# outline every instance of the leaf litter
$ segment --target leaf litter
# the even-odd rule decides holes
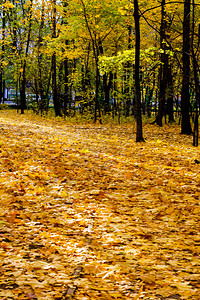
[[[199,165],[194,161],[200,159],[199,148],[192,148],[190,137],[180,135],[177,125],[160,127],[146,125],[144,131],[147,138],[145,143],[135,143],[132,126],[128,125],[103,126],[95,125],[74,125],[56,121],[49,121],[38,117],[18,116],[14,113],[0,112],[0,240],[0,299],[106,299],[199,299],[200,295],[200,222],[200,178]]]

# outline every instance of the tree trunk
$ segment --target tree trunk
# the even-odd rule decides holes
[[[141,105],[141,100],[140,81],[140,24],[139,20],[140,18],[139,13],[138,0],[134,0],[134,10],[135,30],[136,35],[135,52],[135,88],[136,108],[136,127],[137,125],[136,134],[136,142],[139,142],[144,141],[142,130],[142,124]]]
[[[53,98],[54,106],[55,116],[62,116],[61,112],[60,105],[58,97],[57,86],[57,75],[56,66],[57,68],[56,61],[56,53],[54,52],[52,56],[52,86]],[[52,34],[52,38],[56,38],[56,12],[57,14],[56,5],[56,0],[53,0],[53,10],[52,27],[53,29]]]
[[[183,32],[183,51],[182,55],[183,67],[182,81],[181,102],[181,117],[182,115],[181,124],[181,133],[189,135],[192,134],[189,111],[190,105],[190,93],[189,89],[190,83],[190,0],[185,0],[184,3],[184,11]]]
[[[112,73],[110,72],[109,76],[108,74],[104,74],[103,77],[103,82],[104,98],[104,108],[105,114],[106,114],[110,112],[110,91],[112,83]],[[96,51],[99,52],[102,56],[103,54],[103,48],[101,40],[99,42],[99,49]]]
[[[2,103],[3,95],[3,78],[2,69],[0,72],[0,105]]]
[[[64,61],[64,95],[63,99],[64,103],[63,102],[64,108],[64,116],[68,115],[69,103],[70,98],[69,95],[69,60],[66,56],[65,58]],[[64,1],[63,5],[66,10],[68,6],[68,0],[64,0]],[[67,25],[66,15],[63,20],[63,24]],[[66,46],[68,46],[70,41],[66,40],[65,43]]]
[[[58,100],[57,85],[57,80],[56,63],[56,55],[55,52],[52,56],[52,86],[53,100],[54,106],[55,116],[61,116],[60,105],[58,101],[59,99]]]
[[[4,102],[4,87],[5,81],[3,79],[3,67],[2,62],[4,61],[5,49],[5,9],[3,5],[3,9],[2,24],[2,50],[1,48],[2,52],[1,58],[0,73],[0,104],[3,100]]]
[[[193,139],[193,146],[197,147],[198,146],[199,130],[199,120],[198,122],[199,117],[199,113],[200,95],[200,89],[198,69],[198,65],[195,51],[194,50],[194,44],[195,26],[195,5],[194,0],[192,0],[192,8],[193,12],[192,23],[192,57],[193,67],[195,86],[195,101],[195,118],[194,122]],[[200,26],[199,24],[198,33],[198,45],[200,42]]]
[[[95,124],[96,123],[98,117],[99,117],[99,121],[101,125],[102,124],[101,113],[99,99],[99,93],[100,77],[98,65],[98,62],[96,62],[96,78],[95,95],[95,105],[94,120]]]
[[[33,0],[30,1],[29,14],[29,20],[28,33],[26,47],[25,53],[25,57],[22,64],[22,79],[21,83],[20,94],[21,114],[24,114],[24,111],[26,107],[26,61],[28,54],[30,42],[32,26],[32,10]]]
[[[39,92],[41,99],[40,98],[40,103],[38,103],[38,107],[40,110],[42,116],[44,110],[47,109],[46,105],[46,101],[44,93],[44,88],[42,74],[42,64],[43,54],[39,52],[42,46],[42,40],[43,42],[42,35],[42,31],[44,27],[44,2],[43,0],[42,4],[41,21],[39,29],[38,44],[38,63],[39,81],[38,79]]]
[[[99,53],[102,51],[101,46],[102,48],[101,42],[102,41],[98,40],[96,34],[92,34],[91,28],[88,21],[88,15],[86,11],[86,7],[83,1],[84,0],[81,0],[81,1],[83,8],[84,16],[87,28],[91,39],[92,45],[93,53],[95,60],[96,72],[96,76],[95,81],[96,79],[95,86],[95,101],[94,118],[94,122],[96,122],[98,117],[99,117],[100,124],[101,123],[102,123],[100,106],[98,94],[99,94],[100,76],[98,62]],[[97,112],[98,114],[98,116],[97,117]]]
[[[105,113],[109,113],[111,111],[110,102],[110,91],[112,86],[113,78],[113,74],[110,72],[108,75],[106,74],[103,75],[103,79],[104,93],[105,98],[104,105]]]
[[[64,63],[64,114],[65,116],[68,115],[69,99],[69,78],[68,80],[69,74],[69,65],[68,58],[65,58]],[[66,43],[67,44],[68,44],[67,40]]]
[[[174,109],[173,96],[173,81],[172,72],[172,68],[171,64],[169,65],[168,66],[168,85],[167,102],[167,113],[169,117],[169,122],[171,123],[175,122],[174,118],[174,114],[173,107]]]
[[[161,61],[159,79],[159,104],[158,109],[157,124],[160,126],[162,126],[162,121],[164,113],[166,97],[166,68],[167,64],[166,49],[166,36],[165,32],[166,28],[166,17],[165,4],[165,0],[162,0],[161,5],[161,18],[160,37],[160,46],[162,51],[161,54]]]
[[[26,90],[26,61],[24,61],[22,72],[22,77],[20,91],[20,100],[21,110],[21,114],[24,114],[24,112],[26,108],[26,92],[25,94]]]

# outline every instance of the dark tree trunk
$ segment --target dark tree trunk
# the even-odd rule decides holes
[[[5,22],[6,24],[5,15],[5,9],[3,5],[2,20],[2,50],[1,48],[2,52],[1,58],[0,71],[0,104],[3,100],[4,103],[4,98],[5,84],[5,80],[3,80],[3,66],[2,62],[4,61],[5,51]]]
[[[138,0],[134,0],[134,10],[135,30],[136,35],[135,52],[135,88],[136,108],[136,122],[137,126],[136,133],[136,142],[139,142],[144,141],[142,129],[142,124],[141,105],[141,100],[140,81],[140,20],[138,2]]]
[[[21,114],[24,114],[24,112],[26,108],[26,60],[23,65],[22,77],[21,81],[20,94],[20,100],[21,110]]]
[[[166,17],[165,4],[165,0],[162,0],[161,5],[161,18],[160,37],[160,46],[162,50],[161,57],[161,61],[159,79],[159,104],[158,109],[157,124],[160,126],[162,126],[162,120],[164,115],[166,96],[166,68],[167,64],[166,45],[166,41],[165,43],[166,37],[166,32],[165,34],[166,26]]]
[[[64,63],[64,115],[66,116],[68,114],[67,109],[68,111],[69,101],[69,78],[68,80],[69,76],[69,65],[68,58],[65,58]],[[68,44],[68,42],[65,43]]]
[[[62,116],[61,112],[60,105],[58,97],[57,84],[57,73],[56,66],[57,68],[56,61],[56,53],[54,52],[52,56],[52,86],[53,98],[54,106],[55,116]],[[56,5],[56,0],[53,0],[53,11],[52,26],[53,30],[52,33],[52,38],[56,38],[56,12],[57,14]]]
[[[17,109],[17,113],[19,113],[19,95],[18,97],[20,82],[20,76],[18,79],[17,77],[15,89],[16,97]]]
[[[102,124],[101,115],[100,105],[99,100],[99,90],[100,80],[100,76],[99,71],[98,64],[96,61],[96,79],[95,96],[95,105],[94,122],[96,123],[98,116],[99,118],[100,124]]]
[[[30,41],[32,26],[32,10],[33,0],[30,1],[29,16],[28,15],[29,22],[28,33],[26,47],[25,53],[25,57],[23,61],[22,68],[22,76],[20,92],[20,98],[21,110],[21,114],[24,114],[24,111],[26,107],[26,61],[28,54],[29,49]]]
[[[44,110],[46,109],[47,111],[46,102],[46,101],[44,93],[44,89],[42,75],[42,62],[43,56],[40,52],[40,47],[41,49],[43,39],[42,38],[42,31],[44,27],[44,1],[42,4],[42,8],[41,21],[39,29],[38,46],[38,58],[39,78],[38,82],[39,88],[39,92],[41,99],[40,98],[40,103],[38,103],[38,106],[40,110],[42,116]],[[37,93],[36,94],[37,96]]]
[[[194,0],[192,0],[192,8],[193,12],[192,23],[192,57],[193,67],[195,86],[195,101],[195,118],[194,122],[193,139],[193,146],[197,147],[198,146],[199,130],[199,113],[200,95],[200,89],[198,69],[198,64],[195,51],[194,50],[194,44],[195,26],[195,5]],[[200,26],[199,24],[198,33],[198,44],[200,44]]]
[[[129,62],[127,62],[125,68],[125,77],[124,75],[125,82],[124,93],[126,98],[125,101],[125,116],[128,117],[130,116],[131,100],[131,89],[130,85],[131,69],[131,63]],[[131,50],[132,46],[132,26],[128,25],[128,50]]]
[[[81,0],[81,1],[83,8],[84,16],[87,28],[91,39],[92,45],[93,53],[95,60],[96,72],[96,76],[95,81],[96,79],[95,86],[95,101],[94,118],[94,122],[96,122],[98,117],[99,117],[100,124],[101,123],[102,123],[100,106],[99,99],[99,92],[100,78],[98,62],[99,53],[102,51],[101,46],[102,48],[101,42],[102,41],[98,40],[96,34],[92,34],[92,33],[89,22],[88,21],[88,15],[86,11],[86,7],[83,1],[84,0]],[[97,112],[98,114],[98,116],[97,117]]]
[[[65,62],[61,61],[59,66],[58,69],[58,74],[57,87],[58,101],[60,105],[61,109],[62,109],[64,102],[63,103],[64,98],[63,97],[64,95],[62,89],[63,79],[64,81],[63,74],[64,74],[63,71],[64,63]]]
[[[190,82],[190,0],[185,0],[184,3],[184,11],[183,32],[183,52],[182,56],[183,66],[182,83],[181,100],[181,117],[182,115],[181,124],[181,133],[184,134],[190,135],[192,134],[192,130],[190,120],[189,110],[190,106],[190,94],[189,90]]]
[[[109,98],[110,90],[109,86],[107,82],[108,78],[107,74],[104,74],[103,77],[103,81],[104,95],[105,99],[104,97],[104,107],[105,113],[108,113],[110,111]]]
[[[57,80],[56,63],[56,55],[55,52],[52,56],[52,86],[53,100],[54,106],[55,116],[61,116],[60,106],[58,97],[57,88]]]
[[[69,101],[70,100],[69,93],[69,61],[67,57],[64,60],[64,95],[63,99],[64,103],[64,116],[68,115]],[[68,1],[66,0],[64,2],[64,8],[66,9],[68,6]],[[65,16],[63,22],[66,26],[67,25],[67,21]],[[65,42],[66,47],[67,45],[68,47],[69,42],[67,39]]]
[[[110,71],[109,75],[105,74],[103,77],[103,83],[104,89],[105,101],[104,105],[105,113],[109,113],[111,111],[110,104],[110,92],[112,85],[113,79],[113,75]]]
[[[127,62],[125,68],[124,73],[125,71],[124,80],[124,88],[125,102],[124,104],[125,108],[124,106],[125,112],[125,116],[128,117],[130,116],[131,99],[131,91],[129,83],[130,79],[130,74],[131,66],[130,62]]]
[[[109,113],[110,111],[110,102],[109,104],[110,98],[110,90],[112,82],[112,75],[111,72],[108,76],[108,74],[104,74],[103,77],[103,82],[104,98],[104,107],[105,113]],[[99,52],[102,56],[103,54],[103,48],[102,43],[103,42],[99,41],[99,48],[97,52]]]
[[[173,97],[173,82],[172,71],[172,67],[170,64],[168,67],[168,85],[167,102],[167,111],[169,118],[169,122],[171,123],[175,122],[174,117],[173,106],[174,108]]]
[[[13,22],[12,35],[13,36],[12,41],[13,39],[12,43],[12,46],[13,52],[18,51],[17,48],[17,33],[16,26],[17,28],[16,24],[17,22],[16,11],[14,10],[10,16],[9,14],[9,18],[11,17],[12,22]],[[20,100],[18,95],[20,88],[20,78],[21,74],[20,72],[19,76],[16,81],[16,88],[15,86],[16,94],[17,111],[18,114],[19,110],[19,106],[20,102],[19,100]],[[12,0],[13,4],[15,4],[15,0]]]
[[[0,72],[0,103],[2,103],[3,95],[3,78],[2,69]]]
[[[82,99],[82,101],[80,110],[81,114],[85,111],[84,110],[88,105],[88,93],[90,89],[91,84],[90,81],[89,62],[90,54],[90,47],[91,49],[90,45],[90,41],[87,47],[87,55],[85,59],[84,60],[84,64],[82,66],[82,91],[83,93],[81,101]],[[90,94],[91,96],[91,91]]]

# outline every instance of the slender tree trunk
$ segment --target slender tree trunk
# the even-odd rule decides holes
[[[190,0],[185,0],[184,3],[184,11],[183,32],[183,52],[182,56],[183,66],[182,83],[181,102],[181,117],[182,115],[181,124],[181,133],[189,135],[192,134],[189,111],[190,105],[190,93],[189,89],[190,83]]]
[[[65,58],[64,63],[64,115],[66,116],[68,114],[67,109],[68,111],[69,101],[69,63],[68,58]],[[66,46],[68,43],[68,41],[66,41]]]
[[[38,103],[38,106],[40,110],[42,116],[44,110],[46,109],[46,101],[44,93],[43,79],[42,76],[42,63],[43,55],[40,50],[42,46],[42,33],[44,26],[44,1],[42,1],[42,2],[41,21],[39,29],[38,44],[38,68],[39,78],[38,82],[40,98],[40,103]]]
[[[135,30],[136,34],[135,53],[135,86],[136,110],[136,122],[137,126],[136,133],[136,142],[139,142],[144,141],[142,129],[142,124],[141,105],[141,100],[140,81],[140,24],[139,20],[140,18],[139,13],[138,0],[134,0],[134,10]]]
[[[13,54],[15,51],[18,52],[17,45],[17,29],[16,31],[17,26],[16,26],[17,21],[15,9],[12,15],[9,15],[9,18],[11,18],[10,22],[13,23],[12,34],[13,35],[12,42],[12,48]],[[21,73],[19,73],[18,76],[19,76],[16,81],[16,87],[15,85],[16,95],[17,111],[17,113],[19,113],[19,109],[20,101],[18,94],[20,90],[20,81]],[[15,4],[15,0],[12,1],[13,5]]]
[[[102,124],[101,113],[99,99],[99,93],[100,77],[98,65],[98,63],[96,60],[96,78],[95,95],[95,105],[94,122],[96,123],[98,117],[99,117],[99,121],[101,125]]]
[[[198,69],[198,65],[196,57],[196,54],[194,50],[194,44],[195,26],[195,5],[194,0],[192,0],[192,12],[193,10],[192,19],[192,57],[193,67],[195,86],[195,118],[194,122],[193,139],[193,146],[197,147],[198,146],[199,130],[199,113],[200,95],[200,89]],[[198,33],[198,44],[200,44],[200,26],[199,24]]]
[[[20,100],[21,110],[21,114],[25,114],[24,113],[26,106],[26,61],[24,61],[22,72],[21,88],[20,89]]]
[[[104,95],[105,99],[104,100],[104,106],[105,114],[109,112],[110,111],[109,98],[109,93],[110,89],[107,80],[108,82],[108,76],[109,75],[105,74],[103,76],[103,81]]]
[[[111,111],[110,102],[110,92],[112,85],[113,79],[113,75],[111,72],[108,74],[104,74],[103,77],[104,94],[105,98],[104,105],[105,113],[109,113]]]
[[[165,4],[165,0],[162,0],[161,5],[161,18],[160,37],[160,46],[162,50],[161,55],[161,61],[159,79],[159,104],[158,109],[157,124],[160,126],[162,126],[162,121],[164,114],[165,105],[166,97],[166,51],[166,38],[165,34],[166,26],[166,17]]]
[[[1,49],[2,51],[0,67],[0,104],[3,100],[4,102],[4,89],[5,81],[3,79],[3,66],[2,62],[4,61],[5,49],[5,9],[3,5],[2,10],[3,10],[2,13],[2,49]]]
[[[171,64],[169,65],[168,66],[168,85],[167,102],[167,111],[169,118],[169,122],[171,123],[175,122],[174,118],[174,114],[173,107],[174,109],[173,96],[173,81],[172,72],[172,68]]]
[[[95,100],[94,115],[94,121],[96,124],[97,118],[98,106],[98,102],[99,86],[99,79],[98,68],[96,68],[96,80],[95,84],[96,82],[95,89]]]
[[[33,0],[30,1],[29,16],[29,20],[28,33],[26,47],[25,53],[25,57],[22,63],[22,79],[21,83],[20,94],[21,114],[25,114],[24,113],[26,106],[26,62],[28,55],[29,48],[31,35],[32,25],[32,10]]]
[[[61,116],[62,114],[61,115],[60,105],[58,97],[57,84],[57,72],[56,67],[57,69],[56,57],[56,53],[54,52],[52,56],[52,86],[53,98],[55,115],[57,116]],[[57,14],[56,5],[56,0],[53,0],[53,9],[52,26],[52,38],[56,38],[56,12]]]
[[[56,61],[56,55],[55,52],[52,56],[52,85],[53,99],[55,114],[55,116],[61,116],[60,105],[58,101],[59,99],[58,100],[57,85],[57,78]]]
[[[20,75],[18,79],[17,77],[15,89],[16,97],[17,109],[17,113],[19,113],[19,95],[18,97],[20,82]]]
[[[5,51],[5,35],[6,21],[5,10],[3,6],[3,11],[2,26],[2,31],[3,29],[2,36],[3,41],[2,46],[2,61],[4,61]],[[5,87],[6,89],[5,83],[5,79],[3,79],[3,76],[2,77],[3,86],[3,104],[5,100]],[[2,70],[2,74],[3,75],[3,68]]]
[[[3,95],[3,75],[1,70],[0,72],[0,105],[2,103]]]
[[[99,75],[99,71],[98,60],[100,49],[101,43],[98,42],[101,42],[97,40],[97,38],[96,34],[92,34],[91,28],[89,23],[85,5],[83,0],[81,0],[81,1],[83,8],[84,16],[86,24],[91,40],[92,44],[93,54],[95,59],[96,71],[96,76],[95,81],[96,79],[95,86],[95,101],[94,118],[94,122],[98,121],[97,120],[97,117],[99,116],[100,123],[102,123],[100,106],[99,99],[98,94],[99,96],[100,73]],[[98,112],[98,116],[97,115]]]
[[[110,112],[110,102],[109,104],[110,98],[110,90],[112,83],[112,78],[113,78],[111,73],[109,74],[104,74],[103,77],[103,81],[104,97],[104,108],[105,114]],[[102,43],[103,42],[99,41],[99,48],[98,50],[99,54],[103,55],[103,48]]]
[[[64,60],[64,95],[63,99],[64,103],[64,116],[68,115],[69,103],[70,98],[69,95],[70,91],[69,86],[69,59],[66,57]],[[64,0],[63,3],[64,9],[66,10],[68,6],[68,0]],[[63,24],[67,25],[67,20],[65,15],[63,19]],[[66,46],[68,46],[70,41],[66,40],[65,43]]]
[[[129,62],[127,62],[125,68],[125,76],[124,74],[125,84],[124,93],[126,98],[125,101],[125,116],[128,117],[129,117],[130,113],[131,103],[131,90],[130,86],[131,68],[131,63]],[[131,37],[132,33],[132,26],[128,25],[128,50],[131,50],[132,46],[132,41]]]

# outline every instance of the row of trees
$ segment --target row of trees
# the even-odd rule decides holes
[[[33,0],[1,0],[0,83],[0,101],[4,101],[4,89],[9,86],[16,89],[16,97],[20,104],[21,113],[25,112],[27,88],[32,89],[31,93],[36,94],[35,105],[38,112],[48,111],[49,105],[49,96],[52,92],[55,116],[70,115],[78,104],[79,113],[93,112],[94,121],[101,120],[102,114],[117,114],[134,115],[137,121],[137,128],[136,141],[143,141],[142,126],[142,111],[150,116],[153,104],[156,112],[155,122],[162,127],[163,116],[168,116],[168,122],[174,122],[174,107],[181,110],[181,133],[186,134],[192,134],[190,110],[195,110],[194,145],[198,145],[199,76],[199,57],[200,27],[198,23],[199,11],[199,0],[168,1],[162,0],[151,1],[125,0],[120,1],[114,0],[43,0],[39,1]]]

